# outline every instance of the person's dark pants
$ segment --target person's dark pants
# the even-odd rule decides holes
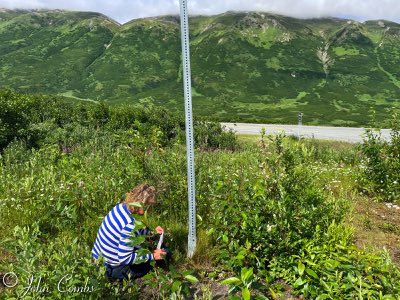
[[[108,278],[113,279],[136,279],[144,276],[152,270],[153,268],[150,262],[146,262],[146,263],[126,265],[123,265],[115,267],[110,266],[106,266],[106,274]],[[166,267],[167,263],[171,260],[171,253],[168,248],[163,248],[167,253],[165,259],[163,260],[156,261],[156,267],[162,267],[160,268]]]
[[[106,276],[112,279],[134,279],[142,277],[152,270],[152,267],[149,261],[148,263],[137,264],[127,265],[123,265],[115,267],[107,266],[106,269]]]

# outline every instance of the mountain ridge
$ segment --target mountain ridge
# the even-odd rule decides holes
[[[320,20],[323,21],[327,20],[348,21],[358,22],[362,24],[369,22],[376,22],[380,21],[393,24],[400,26],[400,23],[391,20],[381,19],[376,19],[366,20],[361,22],[353,19],[337,17],[333,16],[316,17],[304,18],[298,18],[282,14],[265,11],[249,10],[228,10],[226,12],[214,15],[196,14],[190,14],[189,18],[198,17],[212,17],[233,14],[243,13],[247,14],[251,13],[268,14],[274,16],[279,16],[298,20],[311,21],[316,21]],[[97,14],[103,16],[103,17],[112,21],[116,24],[118,24],[122,26],[128,23],[136,20],[149,19],[156,19],[166,17],[176,17],[179,21],[180,15],[178,14],[169,14],[153,16],[136,18],[130,20],[124,23],[121,23],[109,16],[103,13],[92,11],[82,11],[63,9],[23,9],[25,8],[12,9],[4,8],[0,7],[0,12],[32,13],[37,12],[42,12],[46,13],[51,12],[84,13]]]
[[[193,106],[196,114],[213,117],[222,121],[246,121],[250,122],[293,123],[297,121],[297,112],[303,112],[311,125],[338,125],[350,126],[365,125],[370,108],[374,107],[380,120],[385,118],[385,110],[400,103],[400,72],[396,66],[400,61],[400,25],[394,22],[379,20],[360,22],[341,18],[299,19],[263,12],[229,12],[218,15],[190,17],[191,58],[192,64]],[[0,9],[0,87],[16,89],[25,92],[55,93],[70,97],[98,100],[106,100],[112,103],[128,102],[160,104],[174,110],[183,111],[183,105],[179,105],[182,94],[180,34],[179,16],[169,15],[136,19],[122,24],[116,23],[101,13],[45,10],[25,12]]]

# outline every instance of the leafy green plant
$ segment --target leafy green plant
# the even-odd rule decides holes
[[[379,255],[364,252],[353,245],[351,240],[352,232],[349,228],[332,223],[325,233],[320,228],[316,228],[316,235],[313,240],[308,240],[298,255],[293,255],[288,258],[279,257],[272,260],[269,266],[270,270],[268,281],[273,282],[275,278],[281,278],[290,283],[297,293],[311,298],[324,299],[352,299],[356,298],[395,299],[399,296],[400,290],[399,280],[400,271],[392,265],[389,258],[384,253]]]
[[[241,298],[234,294],[239,290],[240,291],[243,299],[246,300],[250,300],[251,296],[250,289],[253,282],[254,277],[253,274],[253,268],[242,267],[240,275],[240,278],[236,277],[231,277],[226,279],[221,282],[221,284],[226,284],[230,285],[229,294],[231,294],[230,299],[234,300],[235,299],[241,299]]]
[[[399,113],[393,110],[390,125],[390,141],[384,140],[381,136],[380,130],[368,129],[366,130],[364,142],[361,145],[361,151],[364,157],[361,168],[360,185],[360,189],[366,193],[376,197],[381,200],[388,201],[396,201],[400,196],[400,186],[399,182],[400,174],[400,128]]]
[[[191,274],[194,272],[189,270],[184,272],[179,272],[171,266],[168,271],[161,269],[155,269],[155,271],[148,274],[143,278],[143,282],[147,287],[151,289],[148,296],[152,298],[171,299],[186,299],[190,297],[191,293],[189,286],[198,282],[198,279]]]
[[[261,153],[259,164],[260,172],[252,172],[252,181],[242,182],[240,178],[243,174],[232,174],[231,179],[232,183],[221,188],[226,198],[215,203],[214,210],[221,212],[213,221],[215,228],[219,233],[218,238],[223,248],[220,255],[222,261],[233,267],[239,267],[249,265],[256,266],[258,270],[263,270],[270,259],[283,253],[289,255],[298,251],[301,247],[305,238],[312,238],[315,233],[314,227],[318,225],[325,229],[332,220],[340,220],[346,209],[344,203],[330,199],[323,190],[313,178],[311,171],[301,165],[308,160],[309,153],[300,147],[291,147],[283,142],[283,136],[277,136],[271,140],[268,148]],[[233,260],[228,258],[235,257],[238,259]],[[233,253],[240,253],[234,256]]]

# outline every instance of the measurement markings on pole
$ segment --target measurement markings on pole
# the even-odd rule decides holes
[[[186,134],[187,160],[188,190],[189,217],[188,220],[189,224],[188,247],[188,256],[192,258],[196,245],[196,214],[195,191],[194,152],[193,130],[192,109],[191,81],[190,70],[190,61],[189,38],[188,17],[186,0],[181,0],[180,3],[181,36],[182,48],[183,73],[185,104]]]

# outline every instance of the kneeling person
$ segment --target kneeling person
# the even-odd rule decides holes
[[[140,247],[131,245],[130,238],[141,235],[147,236],[152,234],[148,228],[144,228],[134,231],[135,225],[135,220],[130,214],[135,214],[144,215],[144,208],[131,205],[134,202],[138,202],[143,205],[152,205],[156,203],[155,198],[155,188],[146,184],[141,184],[133,189],[127,196],[123,203],[116,205],[107,215],[104,219],[99,229],[92,251],[93,258],[97,261],[100,254],[105,258],[105,265],[107,269],[106,273],[108,277],[116,279],[133,279],[141,277],[148,273],[152,268],[150,261],[155,260],[157,261],[162,260],[167,253],[161,249],[157,249],[151,254],[140,256],[135,253]],[[163,234],[163,229],[158,225],[155,231],[159,234]]]

